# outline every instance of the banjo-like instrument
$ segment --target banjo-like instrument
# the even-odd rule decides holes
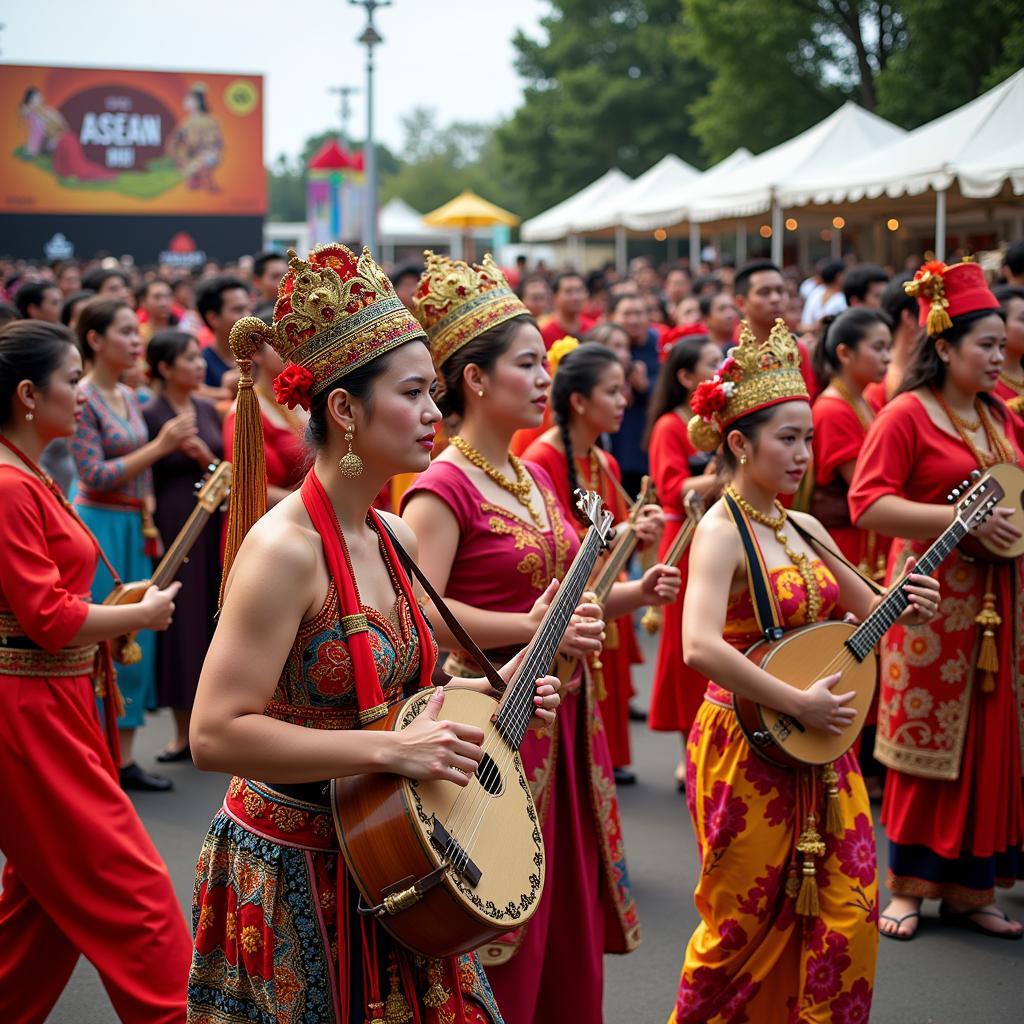
[[[642,480],[640,493],[632,506],[622,529],[589,591],[594,601],[603,607],[614,585],[618,581],[639,543],[635,525],[643,508],[655,500],[654,487],[649,477],[645,475]],[[553,670],[563,684],[569,683],[575,673],[580,660],[571,656],[557,655]],[[591,662],[593,669],[600,670],[600,660]]]
[[[999,548],[982,539],[973,537],[968,539],[967,544],[970,553],[989,561],[1011,561],[1024,554],[1024,471],[1019,466],[1008,463],[999,463],[987,469],[987,475],[999,483],[1006,494],[999,506],[1013,509],[1013,513],[1009,520],[1023,535],[1009,547]],[[960,486],[951,493],[948,500],[955,500],[959,494],[970,486],[970,481],[965,480]]]
[[[793,630],[777,640],[761,639],[744,653],[762,669],[791,686],[806,689],[819,679],[840,671],[841,677],[833,688],[834,693],[856,692],[846,707],[856,710],[856,718],[838,735],[804,725],[796,719],[743,696],[733,695],[739,725],[750,746],[766,760],[787,767],[827,764],[846,753],[858,735],[871,704],[877,676],[876,644],[909,604],[903,580],[891,588],[872,613],[860,625],[838,620],[821,621]],[[989,472],[956,500],[954,521],[920,557],[913,571],[918,575],[931,575],[968,533],[982,524],[992,513],[1006,493],[996,474]]]
[[[518,751],[533,718],[536,679],[545,675],[612,527],[612,516],[603,509],[599,495],[588,492],[578,502],[592,525],[500,701],[475,690],[455,688],[446,691],[443,713],[447,720],[478,726],[484,733],[484,757],[465,788],[442,780],[418,780],[379,772],[332,780],[331,802],[342,854],[360,893],[359,912],[373,916],[405,947],[429,957],[443,957],[464,953],[526,923],[537,909],[544,883],[545,865],[541,824]],[[368,728],[399,731],[408,727],[428,704],[432,690],[426,689],[392,707],[386,716]]]
[[[149,579],[118,585],[103,601],[103,605],[114,606],[139,603],[151,587],[166,588],[175,578],[210,518],[228,497],[231,483],[231,462],[221,461],[210,465],[208,478],[197,485],[196,505]],[[113,659],[128,666],[137,663],[142,656],[136,637],[136,631],[117,638],[111,643]]]

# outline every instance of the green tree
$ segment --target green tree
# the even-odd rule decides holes
[[[512,118],[498,129],[497,138],[505,169],[525,198],[520,212],[528,216],[550,206],[616,166],[636,176],[671,151],[691,163],[700,163],[700,147],[693,135],[689,103],[704,93],[711,74],[694,56],[681,55],[676,40],[683,32],[683,18],[679,0],[552,0],[552,12],[541,21],[547,39],[535,40],[520,32],[514,39],[518,70],[526,82],[523,102]]]
[[[995,86],[1024,65],[1024,8],[1020,0],[976,0],[968,5],[956,0],[902,0],[900,5],[904,14],[909,45],[896,54],[878,77],[878,113],[908,128],[915,127],[960,106]]]

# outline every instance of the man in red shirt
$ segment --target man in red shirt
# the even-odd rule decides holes
[[[580,338],[594,326],[594,322],[583,315],[582,310],[588,298],[583,278],[579,273],[568,271],[556,276],[553,287],[553,301],[554,311],[549,321],[540,329],[546,348],[550,349],[553,343],[566,336]]]

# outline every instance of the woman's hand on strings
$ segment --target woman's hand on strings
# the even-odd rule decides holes
[[[800,711],[796,716],[804,725],[834,734],[839,734],[854,721],[857,713],[855,709],[846,705],[856,696],[856,690],[834,695],[832,689],[841,678],[841,673],[837,672],[812,683],[802,694]]]
[[[600,651],[604,640],[605,625],[601,606],[584,595],[584,599],[575,609],[558,648],[558,653],[574,658],[581,659],[587,655]],[[534,623],[534,632],[538,628],[559,587],[558,580],[552,580],[544,592],[533,605],[529,617]]]
[[[659,505],[645,505],[640,511],[634,525],[634,529],[640,545],[645,548],[658,543],[663,533],[665,523],[663,510]]]
[[[1011,519],[1014,512],[1012,508],[997,507],[981,526],[972,531],[978,538],[998,548],[1008,548],[1022,537],[1021,531],[1014,524]]]
[[[905,582],[901,584],[909,602],[907,607],[900,617],[900,621],[907,625],[920,625],[929,621],[937,614],[940,597],[940,589],[938,581],[931,577],[913,573],[917,560],[912,557],[907,560],[906,567]]]
[[[150,587],[145,593],[139,603],[139,608],[145,617],[138,628],[160,631],[166,630],[172,622],[175,606],[174,599],[180,590],[182,585],[180,581],[172,582],[167,588],[161,590],[154,586]]]
[[[431,695],[425,708],[408,727],[394,734],[397,750],[388,769],[406,777],[416,779],[434,779],[452,782],[460,786],[466,786],[477,768],[483,755],[484,732],[475,726],[439,719],[446,691],[438,686]]]
[[[641,582],[641,588],[643,597],[642,604],[650,606],[658,606],[671,604],[678,598],[681,586],[681,574],[678,568],[659,563],[653,566],[644,573]]]

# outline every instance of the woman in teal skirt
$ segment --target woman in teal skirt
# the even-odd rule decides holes
[[[124,583],[150,577],[159,538],[152,521],[153,499],[151,467],[159,458],[195,443],[195,415],[185,414],[168,421],[151,441],[134,391],[120,382],[122,375],[132,370],[143,355],[136,314],[126,302],[95,298],[82,309],[77,327],[82,352],[90,370],[81,385],[86,398],[71,445],[80,481],[74,504],[79,514],[92,531]],[[144,723],[144,711],[155,703],[155,636],[149,631],[138,635],[142,656],[136,664],[118,666],[118,679],[125,703],[125,715],[118,721],[122,754],[121,785],[127,789],[162,791],[173,788],[168,779],[144,771],[133,759],[134,732]],[[93,600],[102,601],[113,588],[114,580],[101,562],[93,582]]]

